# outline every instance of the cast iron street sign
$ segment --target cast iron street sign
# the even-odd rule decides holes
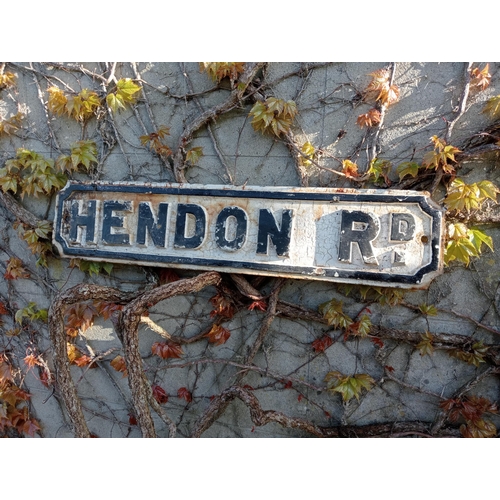
[[[256,274],[363,284],[418,288],[424,288],[442,268],[443,211],[425,193],[408,191],[335,189],[330,188],[242,187],[169,184],[102,183],[77,183],[71,182],[59,193],[53,241],[63,256],[99,261]]]

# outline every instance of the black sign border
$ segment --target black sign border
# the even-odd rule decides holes
[[[184,265],[192,269],[197,267],[202,268],[230,267],[234,269],[261,271],[298,278],[321,279],[330,278],[330,281],[354,280],[406,285],[420,285],[426,275],[440,270],[440,259],[443,210],[430,204],[427,196],[418,194],[388,195],[382,191],[372,192],[335,190],[327,191],[310,191],[306,188],[296,188],[292,191],[256,191],[253,185],[248,191],[244,188],[235,189],[228,188],[192,187],[188,185],[168,185],[108,183],[70,182],[58,195],[54,233],[54,242],[58,243],[63,250],[63,256],[79,258],[88,258],[92,260],[104,260],[121,263],[156,264]],[[250,198],[277,200],[290,200],[361,203],[416,203],[432,218],[432,240],[426,244],[431,244],[432,252],[431,262],[413,275],[401,275],[389,273],[378,273],[366,271],[346,271],[338,269],[324,269],[324,274],[318,275],[315,267],[301,267],[275,265],[271,263],[261,264],[253,262],[230,262],[223,260],[126,253],[69,247],[61,235],[62,209],[63,203],[74,191],[99,192],[118,192],[149,194],[188,195],[209,197]]]

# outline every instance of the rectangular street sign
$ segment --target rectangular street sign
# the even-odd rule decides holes
[[[54,242],[62,256],[98,261],[253,274],[407,288],[425,288],[442,269],[443,210],[424,193],[411,191],[317,188],[212,186],[163,183],[138,183],[70,182],[58,195],[54,232]]]

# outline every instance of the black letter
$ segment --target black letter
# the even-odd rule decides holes
[[[257,251],[258,254],[267,254],[268,250],[268,236],[270,236],[272,242],[275,246],[277,255],[282,256],[288,256],[291,234],[291,225],[293,210],[283,210],[281,225],[281,229],[278,229],[276,220],[269,209],[260,209],[258,236]]]
[[[149,232],[154,244],[159,247],[165,247],[166,220],[168,209],[168,203],[159,203],[158,217],[156,222],[149,202],[141,202],[139,205],[137,232],[137,243],[145,246],[146,234],[146,227]]]
[[[87,202],[87,215],[83,215],[79,213],[79,201],[74,201],[71,206],[71,216],[69,238],[72,243],[77,242],[78,231],[78,227],[86,226],[86,242],[93,241],[94,239],[96,208],[96,201],[92,200]]]
[[[413,215],[404,213],[391,213],[391,233],[390,237],[392,241],[410,241],[413,237],[415,229],[415,220]]]
[[[232,251],[240,249],[243,245],[246,239],[247,223],[247,216],[243,209],[236,207],[225,207],[219,214],[216,221],[215,238],[217,244],[222,250]],[[229,217],[234,217],[236,222],[236,236],[230,241],[226,239],[227,229],[227,221]]]
[[[121,233],[113,234],[111,232],[111,228],[114,227],[123,228],[123,217],[119,216],[113,216],[113,211],[131,211],[131,202],[104,201],[103,216],[102,237],[103,243],[110,245],[129,245],[129,235]]]
[[[351,262],[351,252],[353,243],[357,243],[365,264],[377,264],[377,260],[374,256],[371,241],[373,241],[379,232],[379,224],[378,219],[368,213],[360,211],[355,211],[351,212],[342,210],[342,216],[338,260],[344,262]]]
[[[198,248],[202,243],[205,237],[206,216],[202,207],[194,204],[179,204],[177,208],[176,231],[175,229],[174,247],[191,249]],[[186,236],[186,220],[188,213],[195,217],[195,225],[194,234],[191,236]]]

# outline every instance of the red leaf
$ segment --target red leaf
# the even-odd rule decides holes
[[[267,309],[267,303],[263,300],[253,301],[248,307],[248,311],[249,310],[259,309],[261,311],[266,311]]]
[[[373,343],[375,345],[380,348],[382,348],[384,345],[383,341],[380,338],[376,337],[370,337],[370,339]]]
[[[385,370],[386,370],[390,373],[392,373],[396,370],[391,366],[387,365],[384,366]]]
[[[332,416],[330,412],[326,411],[324,411],[325,416],[329,418],[331,418],[331,416]]]
[[[224,328],[219,325],[214,324],[211,329],[210,332],[205,335],[209,340],[212,343],[216,345],[220,345],[225,343],[229,338],[231,334],[228,330]]]
[[[179,398],[184,399],[189,403],[192,401],[192,395],[190,391],[186,388],[185,387],[181,387],[178,391],[177,394]]]
[[[122,305],[117,304],[110,302],[98,301],[94,303],[99,315],[104,318],[102,319],[108,320],[112,316],[115,311],[119,311],[123,309]]]
[[[29,435],[33,437],[35,433],[42,429],[41,428],[36,420],[32,419],[28,419],[30,420],[25,421],[22,427],[22,432]]]
[[[235,312],[235,308],[232,300],[221,293],[219,293],[210,299],[211,303],[216,308],[211,312],[210,316],[213,317],[217,315],[228,318],[232,318]]]
[[[168,402],[168,396],[164,389],[157,385],[152,385],[152,388],[153,396],[159,404],[163,404]]]
[[[159,342],[155,342],[152,346],[152,353],[164,359],[173,358],[181,358],[184,354],[180,345],[170,342],[164,342],[166,343]]]
[[[137,420],[135,416],[131,413],[128,414],[129,418],[129,424],[132,425],[137,425]]]
[[[325,335],[319,339],[316,339],[312,344],[313,350],[316,352],[323,352],[329,347],[333,344],[333,339],[327,335]]]
[[[303,397],[302,394],[299,394],[297,400],[300,402],[301,401]]]
[[[288,389],[292,387],[292,383],[291,381],[287,381],[285,384],[284,389]]]
[[[2,302],[0,302],[0,315],[4,315],[9,313],[8,312],[4,303]]]
[[[247,384],[246,383],[243,387],[243,388],[248,390],[253,391],[254,389],[253,387]]]

